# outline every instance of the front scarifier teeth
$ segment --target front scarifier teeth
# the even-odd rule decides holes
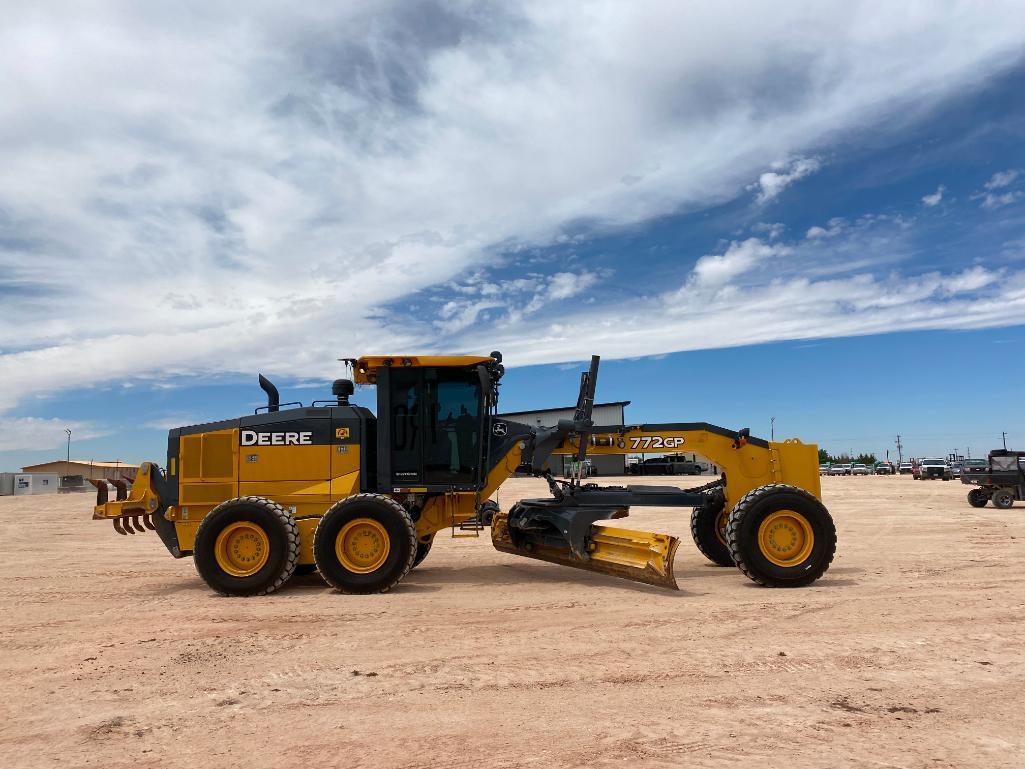
[[[142,520],[146,528],[150,530],[155,530],[156,528],[152,522],[152,518],[151,514],[145,514],[142,516]]]
[[[129,532],[124,529],[119,518],[113,518],[112,523],[113,527],[117,533],[127,536]]]
[[[132,515],[132,522],[136,531],[139,533],[144,533],[145,529],[140,519],[139,515]]]
[[[96,506],[98,506],[106,504],[108,500],[108,487],[105,480],[89,479],[91,484],[97,489],[97,495]]]
[[[110,479],[109,481],[116,489],[116,501],[122,501],[126,500],[128,495],[127,490],[127,486],[124,480],[116,480]]]

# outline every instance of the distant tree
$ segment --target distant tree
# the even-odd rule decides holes
[[[855,461],[856,463],[860,463],[868,465],[873,465],[877,463],[877,459],[874,453],[860,453]]]
[[[820,448],[818,451],[819,463],[822,464],[829,463],[832,461],[832,457],[830,455],[827,450]]]

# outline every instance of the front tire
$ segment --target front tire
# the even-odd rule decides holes
[[[1013,506],[1014,496],[1009,490],[1003,489],[993,492],[991,499],[994,507],[1003,510],[1009,509]]]
[[[488,527],[492,525],[495,514],[500,512],[499,504],[493,500],[487,500],[481,504],[479,514],[479,520],[482,525]]]
[[[319,522],[314,536],[314,556],[321,575],[328,583],[343,593],[356,594],[384,593],[391,589],[408,573],[416,557],[418,544],[415,527],[408,511],[391,498],[383,495],[365,493],[348,497],[336,503]]]
[[[727,529],[727,542],[735,564],[744,574],[757,583],[769,587],[796,587],[811,584],[826,572],[835,554],[836,540],[835,525],[829,513],[818,499],[804,489],[784,484],[771,484],[754,489],[742,498],[730,513]]]
[[[701,505],[693,508],[690,525],[693,540],[699,551],[714,564],[721,566],[733,566],[734,562],[726,540],[726,525],[729,517],[725,510],[725,501],[721,493],[708,495],[708,499]]]
[[[266,498],[250,496],[229,500],[220,504],[204,517],[197,530],[193,552],[197,572],[212,589],[224,595],[244,596],[269,594],[282,586],[294,573],[300,554],[300,534],[294,519],[284,507]]]
[[[982,489],[977,488],[971,490],[968,494],[968,500],[971,506],[977,508],[985,507],[989,499],[989,494]]]

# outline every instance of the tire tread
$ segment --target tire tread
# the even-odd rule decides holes
[[[391,497],[376,493],[366,492],[349,496],[335,503],[318,522],[317,530],[332,511],[344,504],[350,504],[362,500],[372,500],[382,503],[391,508],[400,515],[414,543],[417,542],[416,528],[408,511]],[[356,594],[385,593],[389,591],[405,577],[411,569],[416,558],[417,548],[414,544],[410,551],[406,564],[388,584],[375,590],[363,591],[352,590],[338,583],[329,577],[325,570],[321,569],[321,576],[330,585],[337,590],[345,594]],[[316,541],[316,530],[313,537]]]
[[[737,536],[744,517],[757,502],[764,497],[777,492],[795,493],[821,505],[820,500],[802,488],[788,484],[776,483],[757,487],[746,494],[739,500],[730,513],[726,533],[727,543],[736,566],[746,576],[757,584],[768,587],[796,587],[808,585],[820,578],[828,569],[835,555],[836,537],[835,526],[831,527],[830,534],[831,541],[827,540],[829,556],[814,570],[799,579],[793,580],[781,580],[765,578],[756,573],[744,559],[737,541]]]
[[[254,496],[246,496],[231,499],[220,503],[204,517],[197,528],[195,540],[199,540],[201,534],[209,524],[216,512],[230,505],[241,503],[262,507],[279,519],[286,533],[286,546],[285,567],[271,585],[250,595],[267,595],[276,591],[290,579],[297,567],[300,555],[301,540],[298,527],[291,513],[280,504],[264,497]],[[236,595],[210,585],[218,594],[226,596]]]

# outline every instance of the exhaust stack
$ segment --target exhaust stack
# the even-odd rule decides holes
[[[262,374],[259,374],[259,386],[267,393],[268,399],[268,412],[275,412],[279,411],[280,400],[278,391],[274,384]]]

